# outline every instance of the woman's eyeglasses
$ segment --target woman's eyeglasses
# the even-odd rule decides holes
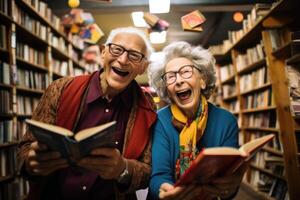
[[[121,56],[126,50],[127,54],[127,58],[131,61],[137,63],[141,62],[141,61],[145,56],[145,55],[139,52],[132,50],[128,50],[125,48],[123,46],[112,43],[108,43],[109,51],[113,56]]]
[[[165,81],[165,83],[168,85],[173,84],[177,79],[177,73],[184,79],[189,79],[193,74],[193,69],[195,68],[199,70],[200,71],[198,68],[192,65],[184,65],[177,71],[173,71],[167,72],[160,77]]]

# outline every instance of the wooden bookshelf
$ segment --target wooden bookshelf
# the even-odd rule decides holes
[[[7,102],[10,109],[11,106],[11,112],[7,113],[0,113],[0,118],[1,126],[6,123],[9,128],[9,132],[0,134],[8,134],[14,138],[20,136],[23,124],[25,127],[24,120],[33,116],[29,113],[35,108],[25,109],[24,114],[18,114],[18,108],[28,104],[19,105],[20,100],[17,98],[28,97],[34,106],[45,90],[35,88],[45,88],[55,79],[63,77],[62,75],[53,72],[52,62],[53,58],[60,61],[64,61],[68,63],[73,63],[73,65],[68,65],[68,70],[73,71],[69,68],[75,67],[82,69],[83,73],[87,73],[86,68],[77,61],[73,60],[70,55],[73,49],[79,56],[85,48],[80,48],[70,40],[71,36],[67,34],[64,30],[60,30],[61,26],[58,26],[58,23],[52,25],[53,15],[48,18],[37,11],[35,7],[27,2],[41,4],[46,4],[40,0],[35,1],[15,0],[1,0],[8,5],[8,12],[5,13],[0,10],[0,24],[5,26],[5,48],[0,48],[0,62],[4,62],[8,64],[9,70],[5,72],[5,76],[10,76],[10,84],[6,84],[0,83],[0,91],[4,90],[8,95]],[[3,197],[2,189],[11,184],[14,180],[18,181],[19,177],[17,169],[19,160],[15,157],[17,146],[19,141],[10,142],[6,141],[0,143],[0,162],[6,159],[10,162],[14,162],[12,167],[11,165],[8,170],[13,170],[13,175],[0,176],[0,198]],[[64,51],[52,45],[52,34],[65,44],[65,50]],[[22,84],[18,73],[23,73],[23,71],[30,74],[28,78],[26,74],[23,78],[27,80],[26,85]],[[27,45],[33,53],[24,52],[19,51],[25,47],[19,45]],[[6,158],[13,154],[12,161]],[[19,194],[19,192],[14,190],[9,192]],[[29,17],[21,20],[25,15]],[[31,30],[33,25],[37,29]],[[6,188],[17,188],[15,186]],[[26,194],[20,194],[25,197]],[[16,197],[18,200],[22,197]],[[21,11],[22,15],[18,16]],[[74,74],[66,74],[71,76]]]
[[[259,91],[263,90],[272,86],[272,83],[266,83],[264,84],[259,86],[244,92],[241,92],[240,95],[247,95],[253,93],[255,93]]]
[[[258,171],[269,177],[278,178],[285,180],[287,185],[289,196],[291,200],[295,200],[299,198],[300,194],[299,185],[300,185],[299,152],[295,135],[295,131],[300,131],[299,119],[295,119],[290,112],[290,100],[288,84],[285,69],[286,65],[292,65],[297,64],[299,67],[300,59],[300,54],[291,55],[291,42],[287,41],[281,46],[275,50],[272,49],[271,40],[266,29],[283,29],[300,30],[300,24],[295,21],[300,15],[298,8],[299,2],[288,0],[282,0],[275,3],[267,14],[256,21],[252,27],[248,30],[244,31],[243,35],[233,43],[223,55],[216,55],[217,64],[221,67],[231,62],[234,67],[235,74],[227,80],[221,82],[221,84],[236,84],[236,94],[222,99],[221,106],[227,108],[230,103],[236,101],[239,103],[239,111],[234,111],[234,114],[238,116],[241,122],[240,133],[243,137],[244,143],[253,138],[251,136],[260,136],[271,133],[276,134],[276,142],[279,141],[281,150],[269,146],[263,147],[262,152],[269,153],[272,155],[282,157],[285,173],[281,176],[275,176],[272,171],[266,169],[262,166],[257,166],[251,163],[251,168],[248,172],[245,181],[243,185],[253,192],[254,191],[261,195],[262,199],[273,199],[265,193],[260,193],[257,188],[249,184],[252,170]],[[244,67],[238,66],[237,57],[246,54],[257,44],[263,44],[264,50],[264,58]],[[266,66],[264,81],[260,81],[259,85],[251,86],[246,91],[240,84],[241,80],[244,76],[253,76],[253,73]],[[268,95],[268,106],[258,106],[257,108],[246,109],[246,97],[255,98],[256,93],[258,97],[264,90],[270,90],[271,95]],[[246,126],[248,120],[252,117],[260,116],[260,113],[266,114],[271,122],[276,118],[276,126],[273,121],[270,127],[260,126]],[[245,90],[241,93],[241,89]],[[243,69],[238,70],[238,67]],[[247,56],[252,58],[254,56]],[[230,59],[227,58],[231,55]]]
[[[254,63],[239,71],[238,70],[238,75],[242,75],[252,71],[264,65],[266,65],[266,60],[264,59],[262,59]]]
[[[270,176],[274,176],[273,177],[285,180],[284,177],[280,176],[279,176],[275,174],[271,171],[263,168],[251,163],[250,166],[252,168],[261,172]]]
[[[10,147],[14,147],[14,146],[18,145],[18,142],[8,142],[6,143],[0,144],[0,149],[2,149]]]

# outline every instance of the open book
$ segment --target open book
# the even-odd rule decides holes
[[[62,156],[69,160],[70,163],[74,163],[80,158],[87,155],[93,149],[97,147],[115,147],[114,133],[116,126],[116,121],[109,122],[95,127],[85,129],[80,131],[76,134],[69,130],[58,126],[37,121],[28,119],[27,118],[26,122],[30,131],[38,141],[47,145],[51,149],[55,151],[59,151]]]
[[[262,148],[267,142],[273,139],[274,135],[270,134],[257,139],[251,141],[243,145],[238,149],[233,148],[229,147],[219,147],[203,149],[198,155],[191,165],[184,173],[175,184],[175,186],[194,184],[201,184],[208,183],[209,181],[222,176],[228,174],[235,172],[242,164],[252,158],[258,150]]]

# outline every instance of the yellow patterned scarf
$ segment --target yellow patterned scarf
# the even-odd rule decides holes
[[[173,119],[181,124],[184,124],[184,126],[180,133],[180,157],[176,163],[176,178],[179,178],[190,165],[190,163],[194,160],[198,153],[196,145],[201,138],[204,132],[206,126],[208,115],[208,105],[205,97],[201,95],[201,103],[198,109],[196,118],[193,121],[188,119],[179,109],[176,104],[171,104],[171,110],[173,117]]]

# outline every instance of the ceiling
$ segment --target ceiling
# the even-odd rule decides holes
[[[167,42],[161,45],[153,45],[156,50],[158,51],[170,42],[184,40],[193,44],[200,44],[207,48],[209,45],[220,44],[225,38],[226,40],[228,30],[236,30],[242,27],[242,23],[235,23],[232,18],[233,12],[240,11],[246,14],[250,11],[254,3],[261,2],[272,2],[271,0],[267,1],[247,0],[171,0],[171,5],[170,12],[165,14],[155,14],[160,18],[169,22],[170,26],[167,32]],[[136,11],[149,12],[148,0],[112,0],[112,2],[103,2],[95,0],[80,0],[80,8],[92,13],[95,21],[107,36],[112,29],[117,27],[132,26],[131,12]],[[182,30],[180,20],[181,16],[197,9],[201,11],[207,19],[203,26],[204,32],[188,32]],[[68,0],[45,0],[57,15],[62,15],[68,13],[70,10],[67,5]],[[106,37],[102,37],[100,41],[101,44],[105,41]]]
[[[160,18],[165,20],[171,24],[167,32],[167,40],[164,44],[158,45],[153,45],[156,51],[160,51],[164,46],[174,41],[178,41],[183,40],[195,45],[201,44],[203,46],[207,48],[211,45],[221,44],[223,40],[228,38],[228,30],[237,30],[242,28],[242,23],[235,23],[232,18],[234,12],[239,11],[245,14],[249,13],[255,3],[265,2],[272,2],[275,0],[170,0],[171,3],[170,12],[165,14],[155,14]],[[140,11],[149,12],[148,0],[112,0],[112,2],[97,2],[97,0],[80,0],[80,8],[87,12],[91,12],[96,22],[105,34],[105,36],[100,40],[100,44],[105,42],[107,36],[112,29],[119,27],[134,26],[131,17],[131,12],[136,11]],[[203,25],[203,32],[188,32],[182,30],[181,26],[180,17],[194,10],[199,10],[203,13],[207,20]],[[69,13],[70,9],[67,4],[68,0],[44,0],[48,4],[58,16]],[[136,80],[141,84],[147,84],[148,82],[147,73],[137,77]],[[164,0],[156,0],[160,2]]]

